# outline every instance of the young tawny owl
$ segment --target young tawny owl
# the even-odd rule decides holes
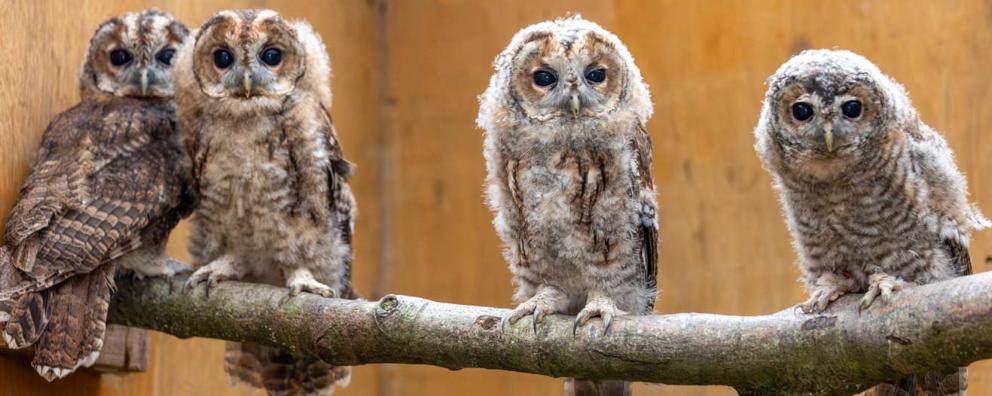
[[[116,17],[102,24],[91,40],[80,78],[82,102],[55,117],[44,134],[30,174],[7,221],[0,256],[0,300],[7,322],[2,334],[9,348],[35,346],[34,369],[48,381],[67,376],[79,367],[93,364],[102,349],[108,308],[117,269],[133,270],[139,275],[171,275],[183,266],[161,254],[171,229],[193,208],[189,164],[178,139],[173,101],[173,56],[189,31],[171,16],[152,10]]]
[[[287,21],[271,10],[226,10],[209,19],[183,48],[179,57],[177,104],[181,131],[191,156],[200,204],[194,215],[189,250],[198,269],[189,280],[190,287],[206,281],[209,286],[228,279],[288,286],[292,295],[305,291],[327,296],[354,298],[351,282],[351,244],[356,205],[347,182],[353,166],[345,160],[331,118],[330,64],[323,42],[307,23]],[[331,394],[335,385],[347,385],[350,368],[331,366],[317,357],[258,345],[230,343],[225,368],[232,377],[277,394]]]
[[[970,231],[987,227],[990,223],[967,200],[966,180],[956,166],[953,155],[942,136],[922,122],[903,88],[863,57],[847,51],[810,50],[793,57],[771,77],[756,135],[756,150],[773,177],[796,248],[809,300],[800,305],[805,312],[820,312],[840,296],[849,293],[865,293],[860,309],[868,309],[878,296],[884,301],[897,298],[896,291],[907,287],[939,281],[971,273],[971,265],[967,250]],[[898,386],[913,394],[924,389],[939,394],[954,394],[966,385],[964,368],[945,377],[938,372],[877,387],[875,391]]]
[[[650,94],[626,46],[614,35],[589,21],[576,17],[540,23],[521,30],[494,62],[495,72],[482,98],[477,124],[485,130],[484,152],[488,168],[487,187],[489,203],[495,214],[494,226],[506,245],[505,252],[516,288],[514,299],[520,304],[506,320],[511,325],[526,315],[533,315],[534,332],[544,315],[559,313],[577,315],[575,327],[582,327],[590,318],[601,317],[604,333],[615,316],[628,313],[639,314],[652,312],[657,292],[657,227],[655,190],[651,176],[651,142],[644,125],[652,113]],[[622,383],[589,384],[578,382],[570,385],[612,388]]]

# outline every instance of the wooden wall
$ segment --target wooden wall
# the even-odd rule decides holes
[[[194,27],[217,10],[230,7],[271,7],[290,17],[307,17],[327,41],[335,71],[333,112],[349,158],[360,166],[355,185],[360,205],[355,276],[359,292],[372,299],[390,291],[467,304],[510,306],[511,283],[482,196],[481,132],[475,128],[476,96],[487,87],[491,61],[519,27],[576,11],[612,30],[628,44],[653,92],[656,114],[648,127],[655,140],[654,176],[659,188],[662,243],[660,312],[769,313],[802,300],[789,239],[767,176],[752,150],[754,128],[764,89],[764,79],[792,54],[804,48],[843,47],[862,53],[907,87],[925,120],[946,135],[970,181],[973,198],[992,215],[992,158],[986,145],[992,142],[992,83],[983,77],[992,67],[992,5],[982,1],[851,1],[811,2],[727,0],[697,1],[649,0],[503,1],[465,0],[217,1],[173,0],[84,1],[79,5],[58,1],[3,0],[0,20],[5,32],[0,47],[0,213],[10,209],[47,120],[77,100],[76,75],[88,37],[99,22],[123,11],[154,6],[173,13]],[[222,343],[208,340],[181,340],[155,333],[149,372],[124,376],[83,371],[58,384],[45,384],[20,360],[0,356],[0,395],[126,395],[247,394],[246,388],[230,388],[220,366]],[[356,368],[352,384],[339,395],[503,394],[544,395],[560,393],[560,380],[521,374],[470,369],[455,372],[426,366],[379,365]],[[729,389],[637,385],[640,395],[733,394]],[[992,393],[992,363],[973,365],[970,395]],[[992,231],[977,234],[971,252],[978,271],[992,252]],[[175,237],[171,252],[183,257],[184,228]]]

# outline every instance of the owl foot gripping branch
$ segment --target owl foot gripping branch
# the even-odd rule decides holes
[[[992,357],[992,341],[960,330],[990,327],[980,304],[943,312],[938,291],[958,306],[985,297],[984,291],[960,291],[988,281],[972,275],[971,234],[992,225],[969,196],[969,186],[945,136],[923,122],[906,89],[865,57],[826,41],[816,50],[800,35],[758,73],[716,56],[729,24],[724,21],[702,55],[725,81],[747,80],[754,106],[716,104],[725,95],[696,79],[657,78],[663,70],[699,68],[691,54],[648,50],[653,40],[620,40],[640,27],[596,22],[613,14],[595,11],[589,19],[544,3],[530,6],[566,17],[504,26],[510,15],[478,23],[500,25],[500,37],[443,37],[418,17],[435,13],[444,28],[462,26],[441,11],[464,4],[373,2],[294,5],[294,14],[264,9],[194,9],[199,28],[191,30],[170,14],[153,9],[122,14],[97,25],[84,54],[77,105],[45,116],[31,165],[7,214],[0,255],[0,333],[7,349],[27,349],[31,368],[51,386],[91,374],[73,372],[94,365],[103,352],[121,350],[107,331],[108,318],[184,336],[209,336],[226,342],[211,358],[189,364],[231,379],[219,392],[265,392],[272,395],[415,394],[424,381],[401,377],[395,367],[359,368],[370,363],[413,363],[519,371],[558,377],[552,392],[579,395],[680,394],[672,388],[636,386],[633,381],[728,385],[745,394],[965,395],[971,361]],[[692,271],[715,302],[733,294],[712,286],[724,278],[757,279],[703,247],[693,256],[676,256],[678,249],[705,244],[718,209],[705,189],[667,182],[720,179],[739,188],[718,202],[766,205],[759,212],[734,214],[755,223],[765,216],[791,236],[805,295],[781,293],[796,309],[759,317],[686,314],[655,315],[655,310],[678,313],[679,285],[659,282],[659,271],[675,277]],[[468,288],[494,287],[518,305],[510,310],[440,303],[387,293],[440,290],[476,304],[451,274],[460,270],[475,280]],[[451,234],[473,250],[464,257],[440,256],[451,262],[485,256],[487,267],[399,268],[450,248],[427,239],[450,228],[492,234],[490,238]],[[456,77],[471,77],[479,84],[467,87],[433,76],[450,67],[441,57],[471,38],[486,43],[485,61],[458,62]],[[331,55],[362,88],[335,91],[368,125],[332,117]],[[681,122],[689,101],[673,95],[706,89],[706,117],[692,117],[690,134]],[[747,146],[736,161],[754,161],[754,173],[740,166],[712,171],[722,145]],[[375,27],[345,17],[313,25],[293,15],[315,20],[329,7],[347,8]],[[190,269],[165,254],[172,230],[184,237]],[[771,247],[756,243],[727,249],[743,263]],[[321,27],[362,37],[352,47],[322,38]],[[364,190],[373,222],[356,234],[357,209]],[[541,393],[520,377],[508,377],[500,391]],[[708,136],[703,125],[741,111],[749,124],[721,124]],[[673,155],[701,138],[706,143],[696,162]],[[388,281],[392,273],[430,283],[427,288],[399,287]],[[353,269],[375,272],[376,287],[353,281]],[[778,295],[777,284],[761,277],[759,299]],[[930,343],[934,349],[907,363],[904,350]],[[471,143],[467,167],[447,144]],[[777,231],[756,225],[745,229],[761,242]],[[139,318],[120,318],[140,300],[149,309]],[[433,122],[434,130],[456,129],[451,135],[420,131],[413,125]],[[885,350],[889,360],[868,364],[858,358]],[[444,161],[393,164],[432,155],[434,149]],[[0,395],[20,393],[4,386],[6,367],[0,363]],[[396,44],[413,36],[430,44],[426,48]],[[409,213],[420,214],[414,227],[395,222]],[[422,93],[437,85],[459,99]],[[660,36],[670,20],[643,30]],[[732,363],[762,371],[726,369]],[[479,202],[481,182],[489,211]],[[161,352],[155,364],[171,364]],[[480,0],[470,8],[495,7]],[[844,383],[820,378],[831,373]],[[398,109],[417,113],[402,119]]]

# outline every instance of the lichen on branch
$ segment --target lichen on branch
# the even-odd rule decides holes
[[[236,341],[251,341],[317,354],[334,365],[356,365],[380,363],[426,364],[455,369],[472,367],[533,373],[556,377],[623,380],[690,385],[729,385],[743,394],[851,394],[877,383],[935,369],[953,368],[992,356],[992,274],[979,274],[900,291],[891,303],[879,303],[860,313],[856,307],[860,296],[847,296],[834,303],[823,314],[807,315],[792,307],[766,316],[735,316],[691,313],[623,317],[616,319],[604,337],[600,321],[593,321],[573,336],[573,318],[561,315],[547,317],[533,330],[530,317],[503,329],[501,320],[510,310],[435,302],[415,297],[389,295],[376,302],[334,299],[305,294],[290,298],[285,288],[226,281],[205,293],[203,286],[186,292],[182,286],[185,278],[135,280],[122,278],[110,313],[111,322],[156,330],[182,337],[205,337]]]

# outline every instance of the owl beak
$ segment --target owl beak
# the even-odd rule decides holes
[[[147,94],[149,82],[148,73],[147,69],[142,69],[140,76],[140,91],[142,96],[146,96]]]
[[[828,153],[833,153],[833,132],[832,134],[833,124],[828,123],[823,126],[824,132],[824,139],[825,143]]]
[[[246,98],[250,98],[251,94],[252,83],[250,74],[246,73],[245,72],[243,79],[243,84],[244,94]]]
[[[570,99],[570,106],[573,117],[573,118],[577,118],[579,113],[580,107],[580,101],[578,97],[578,95],[573,94]]]

